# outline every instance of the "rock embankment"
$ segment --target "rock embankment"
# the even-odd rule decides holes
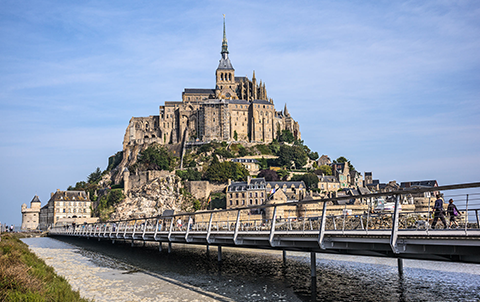
[[[184,211],[193,211],[192,204],[192,197],[185,193],[181,180],[177,175],[169,175],[154,179],[139,187],[132,188],[129,192],[125,200],[118,204],[114,212],[111,216],[112,220],[146,217],[150,217],[160,215],[166,210],[174,210],[175,212]]]

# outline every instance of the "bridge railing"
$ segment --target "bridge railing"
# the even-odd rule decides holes
[[[159,216],[77,225],[52,227],[51,233],[90,237],[131,239],[135,240],[148,238],[157,240],[163,236],[163,240],[172,236],[201,236],[205,237],[229,234],[235,238],[239,235],[250,234],[261,234],[268,235],[271,241],[277,236],[290,233],[303,233],[318,236],[320,244],[324,234],[348,233],[353,231],[367,234],[381,231],[389,233],[392,239],[392,247],[395,246],[396,238],[402,231],[422,232],[422,235],[430,235],[434,215],[433,206],[435,199],[432,195],[421,198],[423,203],[422,207],[415,203],[415,195],[430,192],[448,191],[444,196],[445,203],[452,195],[462,215],[455,217],[459,228],[465,230],[480,229],[479,213],[480,209],[480,193],[457,194],[455,190],[479,188],[480,183],[474,183],[431,188],[424,188],[354,196],[337,197],[319,200],[311,200],[278,204],[271,204],[217,211],[206,211],[191,213],[181,213],[168,216]],[[381,198],[391,198],[390,209],[378,207],[373,200]],[[450,217],[445,216],[448,225]],[[439,220],[438,225],[442,224]]]

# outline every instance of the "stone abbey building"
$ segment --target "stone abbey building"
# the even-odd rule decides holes
[[[278,131],[289,129],[297,140],[301,138],[298,122],[293,119],[288,112],[286,104],[283,111],[276,111],[272,98],[268,98],[265,83],[257,82],[254,71],[251,80],[245,76],[239,77],[235,75],[235,70],[230,60],[225,30],[225,19],[223,25],[223,36],[221,56],[216,72],[216,84],[214,89],[199,89],[185,88],[182,94],[182,101],[166,102],[164,106],[160,106],[159,115],[144,117],[133,117],[130,121],[124,137],[124,151],[129,147],[153,143],[166,144],[174,144],[189,141],[207,142],[212,141],[235,141],[253,143],[270,143],[277,135]]]

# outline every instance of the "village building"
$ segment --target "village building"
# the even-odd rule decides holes
[[[249,173],[253,174],[257,174],[259,171],[260,167],[260,163],[257,159],[249,158],[235,158],[230,161],[234,162],[239,163],[243,165]]]
[[[287,201],[296,201],[301,200],[305,197],[306,193],[305,185],[303,181],[291,181],[275,182],[273,181],[269,182],[265,181],[265,178],[252,178],[249,176],[246,181],[238,182],[233,182],[229,181],[226,191],[226,208],[228,209],[240,207],[245,207],[249,206],[266,204],[267,197],[278,191],[282,191]]]
[[[66,221],[71,222],[81,222],[88,221],[91,217],[91,212],[92,202],[89,197],[89,194],[84,191],[61,191],[57,189],[57,191],[51,193],[51,197],[47,204],[41,208],[40,214],[39,229],[45,230],[56,224],[58,222]]]
[[[338,180],[335,176],[331,176],[319,175],[318,177],[318,181],[317,188],[326,193],[327,192],[334,192],[339,190],[340,188],[340,183]]]

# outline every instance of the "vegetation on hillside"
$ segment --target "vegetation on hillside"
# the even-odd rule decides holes
[[[44,261],[31,252],[26,244],[22,242],[12,234],[2,234],[0,242],[0,301],[56,301],[60,302],[67,301],[90,301],[81,298],[78,291],[73,291],[71,287],[63,277],[57,275],[52,267],[46,265]]]

